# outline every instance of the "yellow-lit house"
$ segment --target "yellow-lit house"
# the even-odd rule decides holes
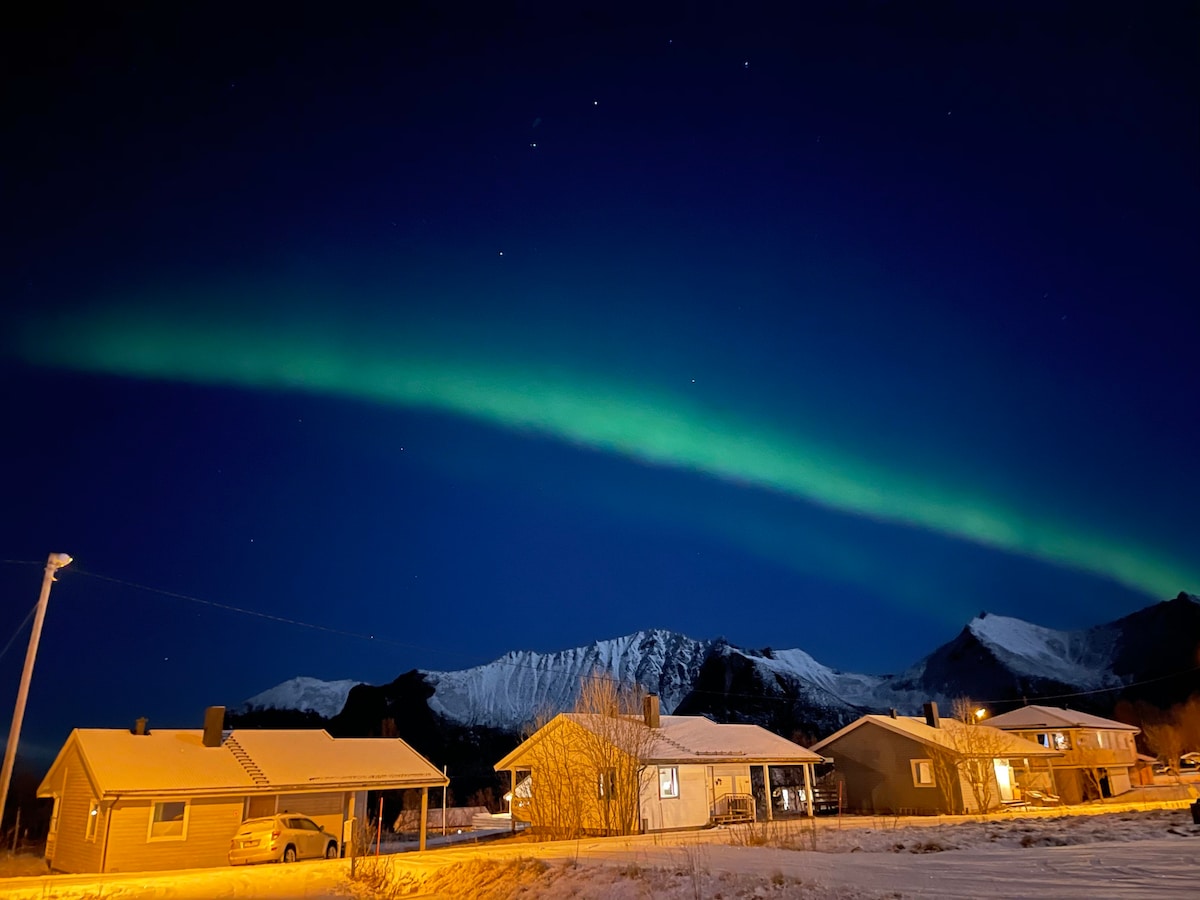
[[[861,813],[927,815],[949,812],[978,812],[1026,802],[1027,790],[1050,788],[1038,776],[1061,752],[984,724],[971,724],[939,716],[936,703],[925,703],[925,718],[892,715],[866,715],[813,745],[813,749],[831,758],[842,785],[841,805],[845,810]]]
[[[286,811],[309,816],[341,842],[347,822],[366,815],[367,790],[422,788],[422,809],[426,808],[428,788],[447,784],[445,776],[401,739],[336,739],[323,730],[222,730],[224,707],[210,707],[202,730],[147,729],[143,718],[134,729],[74,729],[38,789],[38,796],[54,800],[45,854],[52,870],[71,873],[144,871],[227,865],[230,842],[242,821]]]
[[[529,822],[533,827],[567,836],[589,833],[622,834],[702,827],[714,823],[771,819],[774,809],[752,790],[751,768],[761,768],[763,785],[771,785],[771,767],[801,767],[809,789],[813,783],[812,768],[822,757],[756,725],[720,724],[699,716],[660,716],[657,696],[645,697],[643,716],[564,713],[555,717],[495,765],[496,771],[509,771],[513,788],[513,818]]]
[[[1068,803],[1120,794],[1132,789],[1132,774],[1139,763],[1134,736],[1141,731],[1136,726],[1065,708],[1030,705],[988,718],[990,725],[1052,749],[1061,751],[1061,757],[1053,762],[1053,767],[1045,766],[1047,778],[1052,780],[1052,790]]]

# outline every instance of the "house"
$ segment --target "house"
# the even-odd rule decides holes
[[[443,830],[443,818],[446,831],[466,830],[474,828],[474,820],[481,815],[491,817],[490,811],[484,806],[472,806],[468,807],[451,807],[444,809],[437,807],[428,809],[425,827],[431,832],[439,832]],[[391,830],[398,834],[418,834],[422,827],[421,813],[420,809],[402,809],[394,822]]]
[[[37,796],[54,800],[45,855],[52,870],[71,873],[125,872],[227,865],[230,840],[244,820],[286,811],[307,815],[331,834],[344,838],[357,818],[366,816],[367,790],[421,788],[424,809],[429,786],[446,786],[447,778],[401,739],[336,739],[323,730],[222,730],[224,707],[210,707],[202,730],[149,730],[143,718],[134,729],[74,729],[38,789]]]
[[[831,758],[844,785],[842,807],[855,812],[898,814],[933,814],[962,811],[973,812],[1027,801],[1025,791],[1050,787],[1031,778],[1031,763],[1061,756],[1061,752],[989,726],[940,718],[936,703],[926,703],[924,718],[896,715],[866,715],[812,746],[812,750]]]
[[[642,716],[565,713],[558,715],[495,765],[496,771],[509,771],[513,790],[512,816],[538,828],[564,834],[646,832],[701,827],[716,823],[772,818],[776,810],[763,797],[770,792],[772,767],[802,767],[807,787],[813,785],[812,766],[822,761],[821,757],[794,743],[754,725],[717,723],[700,716],[660,716],[658,696],[646,696]],[[752,788],[752,771],[761,772],[761,789]]]
[[[1136,726],[1064,708],[1031,705],[988,718],[989,725],[1062,752],[1062,758],[1054,760],[1052,768],[1043,763],[1047,776],[1052,778],[1053,789],[1065,802],[1076,803],[1084,800],[1118,795],[1131,789],[1138,765],[1135,737],[1140,731]]]

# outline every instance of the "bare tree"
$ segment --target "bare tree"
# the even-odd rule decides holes
[[[638,685],[619,685],[610,678],[593,676],[584,680],[579,691],[575,711],[585,732],[581,750],[586,762],[584,770],[592,779],[594,790],[588,792],[595,802],[595,818],[604,834],[623,835],[636,832],[638,807],[644,774],[643,761],[655,738],[653,731],[647,727],[642,716],[643,692]]]
[[[952,717],[942,721],[942,728],[950,758],[941,762],[942,767],[954,767],[956,780],[970,789],[979,811],[985,813],[998,805],[998,787],[995,769],[995,760],[1009,756],[1009,736],[998,729],[979,724],[976,715],[977,705],[968,698],[959,698],[952,704]],[[935,757],[935,769],[939,763]]]
[[[543,713],[538,716],[527,730],[527,740],[532,740],[527,753],[530,784],[528,807],[530,820],[536,829],[552,838],[572,838],[582,835],[584,824],[584,803],[577,784],[578,777],[575,765],[580,739],[577,726],[562,717]],[[516,794],[518,785],[513,784],[514,808],[518,801]]]
[[[1159,759],[1168,765],[1171,771],[1179,775],[1180,758],[1184,751],[1184,732],[1174,721],[1166,721],[1157,723],[1146,723],[1143,727],[1143,734],[1146,742]]]
[[[592,675],[582,680],[573,713],[566,715],[540,715],[529,731],[526,757],[530,771],[530,819],[540,830],[554,837],[571,838],[590,831],[613,835],[634,833],[638,825],[637,815],[644,774],[643,760],[656,735],[645,725],[641,711],[642,694],[638,686],[624,686],[603,675]]]

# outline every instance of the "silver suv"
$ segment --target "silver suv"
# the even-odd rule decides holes
[[[339,841],[310,818],[296,814],[283,813],[270,817],[251,819],[243,822],[230,843],[229,864],[236,865],[260,862],[292,862],[302,858],[338,858],[339,852]]]

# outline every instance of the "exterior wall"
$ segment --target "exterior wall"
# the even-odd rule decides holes
[[[1016,731],[1017,736],[1046,745],[1048,735],[1064,734],[1069,742],[1069,747],[1063,750],[1063,757],[1053,760],[1054,775],[1058,794],[1063,802],[1071,804],[1083,802],[1090,791],[1094,795],[1094,785],[1083,769],[1106,769],[1110,796],[1115,796],[1132,789],[1133,771],[1138,763],[1134,734],[1122,731],[1103,731],[1096,729],[1042,729]],[[1045,769],[1046,762],[1033,762],[1034,769]]]
[[[831,744],[826,744],[821,752],[834,759],[837,772],[845,779],[845,809],[862,812],[936,814],[944,810],[943,786],[936,784],[929,787],[919,787],[914,784],[911,761],[931,758],[930,749],[919,742],[886,730],[867,722]],[[963,789],[957,782],[949,788],[961,798]]]
[[[678,765],[679,797],[662,799],[659,795],[658,765],[648,765],[642,785],[641,798],[641,813],[644,829],[648,831],[657,831],[701,827],[709,824],[712,801],[712,792],[708,766],[698,765]],[[748,779],[748,767],[741,767]]]
[[[236,796],[220,798],[197,798],[188,801],[186,833],[182,839],[149,839],[150,822],[155,801],[147,799],[117,800],[111,807],[104,867],[107,872],[151,871],[228,865],[228,853],[230,841],[243,820],[244,797]]]
[[[283,794],[279,796],[278,811],[288,811],[307,816],[319,825],[323,827],[325,831],[336,839],[340,838],[344,814],[347,805],[346,794],[339,792],[325,792],[308,794]]]
[[[99,871],[105,820],[109,811],[102,805],[97,817],[95,836],[91,841],[86,838],[91,803],[97,798],[87,777],[78,747],[73,745],[56,768],[50,785],[60,796],[56,836],[47,845],[47,859],[51,869],[62,872],[85,873]]]
[[[1064,755],[1053,762],[1055,768],[1085,767],[1091,766],[1133,768],[1137,763],[1137,753],[1133,735],[1128,732],[1090,730],[1086,729],[1063,729],[1058,731],[1068,737],[1070,747],[1062,751]],[[1037,743],[1042,735],[1041,743],[1045,745],[1045,735],[1057,732],[1042,729],[1014,731],[1018,736]]]
[[[149,871],[169,869],[223,866],[228,864],[229,843],[244,818],[248,798],[240,796],[190,799],[185,839],[177,840],[148,838],[154,800],[118,800],[111,806],[104,866],[106,872]],[[274,807],[277,812],[288,811],[312,817],[333,838],[340,841],[345,797],[340,791],[323,793],[279,795]]]
[[[1111,793],[1115,796],[1128,791],[1132,789],[1130,770],[1122,768],[1108,768],[1109,782]]]
[[[612,757],[620,794],[609,802],[600,797],[600,776],[594,756],[589,756],[589,747],[594,748],[592,735],[577,724],[565,719],[555,719],[541,730],[539,741],[518,759],[511,761],[519,784],[522,772],[529,772],[529,797],[524,803],[519,796],[513,806],[515,817],[528,820],[535,829],[569,831],[575,829],[593,833],[622,828],[635,832],[638,827],[638,802],[645,792],[635,779],[651,776],[630,757],[616,754]]]

